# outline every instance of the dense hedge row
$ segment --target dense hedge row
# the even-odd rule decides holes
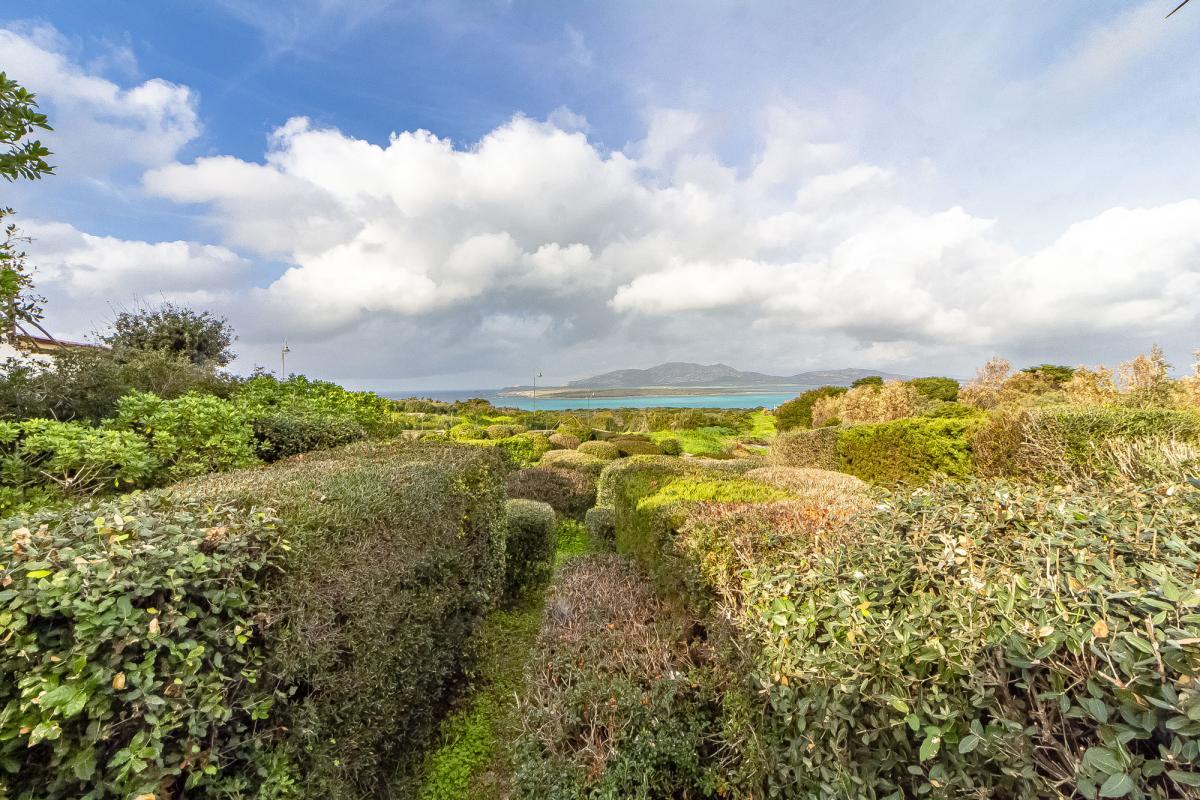
[[[738,475],[738,488],[722,494],[711,486],[730,482],[729,474],[685,475],[648,460],[608,471],[603,492],[615,499],[618,549],[635,557],[660,578],[659,585],[713,609],[711,632],[732,620],[731,652],[743,656],[723,667],[750,680],[723,698],[723,744],[739,752],[736,795],[806,797],[1121,797],[1200,798],[1200,698],[1193,683],[1200,658],[1200,545],[1200,493],[1190,488],[1080,487],[1071,492],[996,482],[935,482],[923,490],[874,496],[842,475],[772,469]],[[789,500],[753,502],[755,480],[787,488]]]
[[[0,780],[0,795],[30,798],[125,798],[139,796],[364,798],[402,789],[478,621],[502,588],[504,569],[502,460],[494,450],[439,444],[352,445],[263,468],[217,475],[172,489],[6,520],[13,555],[4,563],[0,610],[7,632],[0,658],[0,764],[8,768]]]
[[[938,474],[961,478],[973,475],[1018,477],[1046,482],[1067,482],[1100,478],[1123,478],[1134,482],[1176,478],[1185,471],[1200,466],[1200,414],[1182,410],[1109,406],[1047,406],[1013,410],[997,409],[985,414],[949,403],[934,409],[933,416],[911,417],[890,422],[800,430],[779,434],[772,446],[772,460],[782,465],[840,470],[878,484],[926,483]]]

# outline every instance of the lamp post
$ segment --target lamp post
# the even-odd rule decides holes
[[[539,370],[534,377],[533,390],[533,412],[536,413],[537,409],[537,380],[542,377],[542,373]]]
[[[290,350],[286,339],[282,342],[281,353],[281,369],[279,378],[281,382],[286,380],[286,357]]]

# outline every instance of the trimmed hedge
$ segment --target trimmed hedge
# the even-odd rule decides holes
[[[289,409],[285,410],[265,412],[255,417],[252,422],[257,452],[264,461],[270,462],[301,453],[340,446],[364,438],[367,432],[357,421],[350,417],[326,414],[299,412]]]
[[[510,499],[505,503],[503,518],[505,549],[505,594],[510,599],[516,599],[528,592],[545,585],[550,579],[553,569],[556,546],[556,513],[548,503],[523,499]]]
[[[972,473],[971,438],[981,423],[973,419],[947,419],[907,418],[891,422],[851,426],[840,430],[837,436],[838,462],[841,470],[873,483],[924,483],[939,474],[963,478]]]
[[[567,450],[552,450],[543,454],[537,466],[580,471],[597,477],[609,461],[603,459],[586,452]]]
[[[798,499],[769,503],[658,504],[662,469],[649,464],[614,472],[618,547],[670,579],[659,582],[706,608],[718,652],[743,653],[720,664],[728,678],[719,750],[738,752],[731,796],[844,797],[1089,797],[1200,798],[1200,694],[1194,690],[1199,638],[1200,492],[1091,485],[1072,493],[999,481],[937,482],[910,493],[870,495],[807,476],[817,487],[811,492],[793,480]]]
[[[772,442],[770,456],[772,462],[783,466],[808,467],[829,470],[837,470],[840,466],[837,450],[837,439],[841,429],[836,427],[826,427],[809,430],[792,431],[779,434]]]
[[[447,685],[460,668],[462,655],[503,580],[501,460],[492,450],[440,444],[361,445],[316,453],[265,468],[218,475],[169,490],[6,520],[6,538],[15,545],[5,567],[0,609],[9,637],[0,655],[0,764],[11,768],[0,779],[0,795],[29,798],[125,798],[138,796],[367,798],[402,789],[433,727]]]
[[[782,432],[798,429],[804,429],[811,428],[813,421],[812,412],[814,404],[822,398],[841,395],[848,391],[847,387],[833,386],[826,386],[804,392],[795,398],[780,405],[775,411],[777,429]]]
[[[596,479],[591,475],[575,470],[535,467],[513,471],[507,478],[506,484],[509,497],[538,501],[548,504],[558,513],[574,519],[581,519],[586,510],[593,505],[596,497]]]
[[[615,445],[622,456],[651,455],[662,455],[663,451],[659,446],[651,442],[640,439],[622,437],[611,440],[611,443]]]
[[[577,448],[578,452],[608,461],[613,460],[620,457],[620,452],[617,446],[609,442],[603,441],[588,441],[580,444]]]
[[[557,449],[573,450],[579,447],[581,443],[579,437],[569,434],[557,432],[548,437],[550,444]]]
[[[611,543],[615,540],[615,513],[613,508],[597,506],[586,510],[584,518],[584,524],[589,534],[595,541]]]

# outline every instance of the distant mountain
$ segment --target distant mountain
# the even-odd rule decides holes
[[[809,387],[828,385],[848,386],[854,381],[862,377],[878,376],[888,380],[907,380],[908,376],[854,368],[811,371],[788,376],[779,376],[738,370],[724,364],[705,365],[685,362],[670,362],[646,369],[631,369],[619,370],[569,382],[568,388],[597,388],[690,387],[735,387],[768,386]]]

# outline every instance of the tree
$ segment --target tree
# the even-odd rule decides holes
[[[197,366],[225,366],[235,357],[230,347],[236,336],[225,318],[216,316],[206,311],[201,312],[168,302],[156,308],[147,308],[120,312],[113,324],[111,332],[101,337],[102,341],[113,349],[124,349],[166,351],[182,355]]]
[[[959,382],[952,378],[935,376],[912,379],[909,384],[921,395],[930,399],[948,402],[953,402],[957,400],[960,387]]]
[[[882,376],[865,376],[853,381],[850,388],[858,388],[864,386],[873,386],[878,388],[882,387],[884,382]]]
[[[34,180],[53,173],[53,167],[44,160],[51,152],[37,140],[22,141],[39,129],[48,131],[52,130],[45,115],[37,111],[36,96],[0,72],[0,148],[6,148],[0,151],[0,175],[10,182],[20,178]]]
[[[36,180],[53,172],[53,167],[44,159],[52,154],[39,140],[25,140],[39,129],[51,130],[45,115],[37,111],[36,96],[0,72],[0,176],[11,182],[19,179]],[[33,294],[32,270],[27,266],[23,244],[28,242],[14,223],[3,221],[14,213],[13,209],[0,206],[0,224],[3,228],[0,243],[0,316],[3,328],[0,332],[0,341],[6,341],[25,332],[24,326],[29,325],[46,334],[40,324],[44,299]]]

